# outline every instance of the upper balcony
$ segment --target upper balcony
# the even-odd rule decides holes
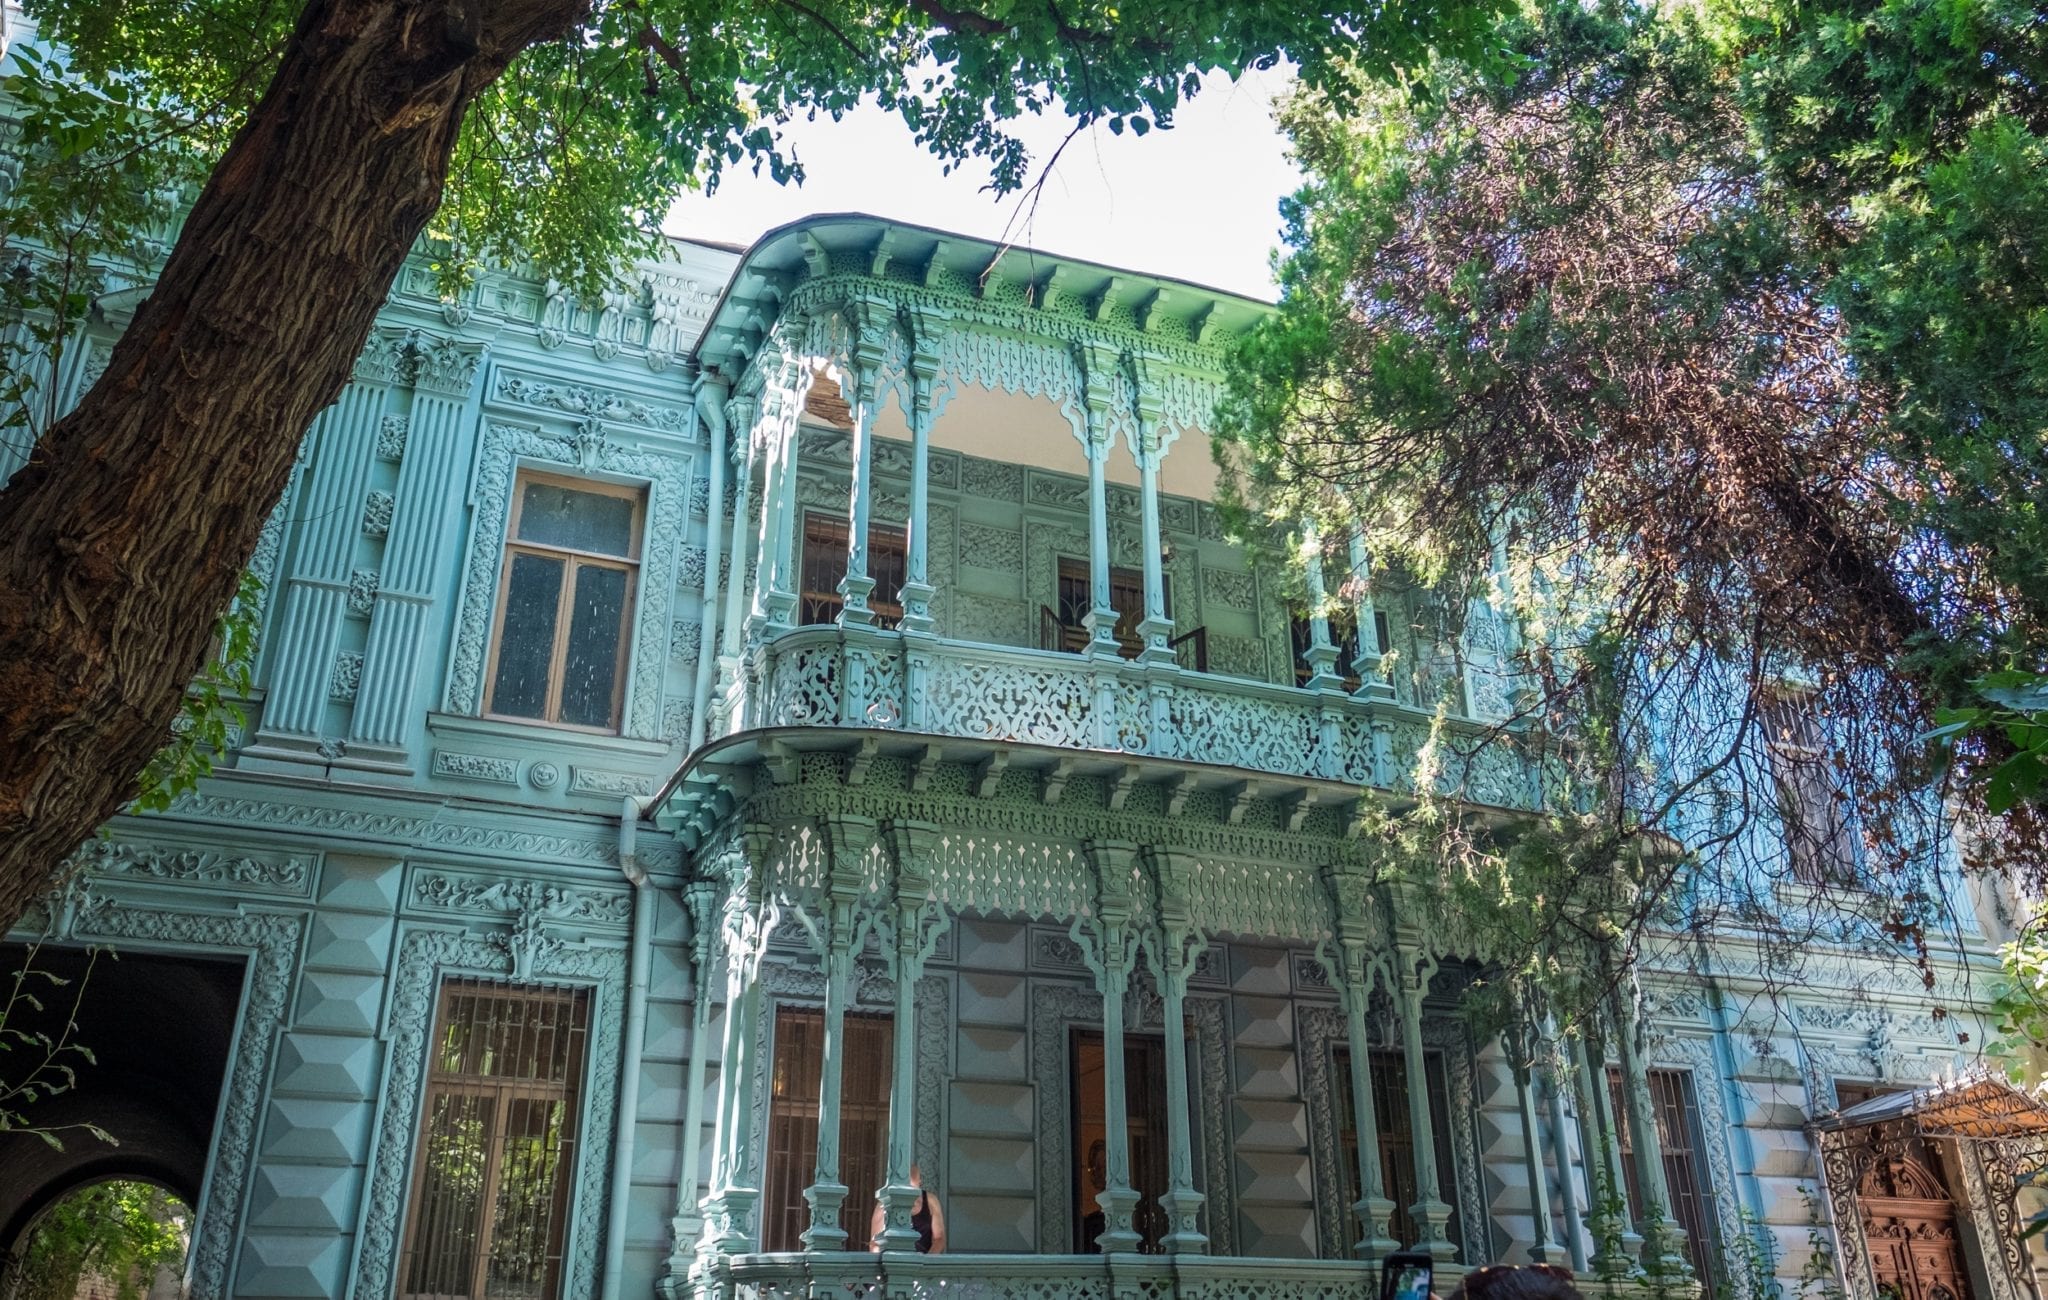
[[[1529,769],[1496,725],[1509,715],[1508,625],[1476,606],[1461,637],[1435,636],[1427,594],[1376,587],[1356,538],[1329,547],[1307,527],[1273,539],[1259,563],[1222,527],[1209,432],[1222,387],[1222,342],[1254,325],[1270,308],[1235,296],[863,217],[820,217],[767,235],[744,259],[698,345],[699,411],[735,456],[731,514],[738,522],[718,635],[718,684],[705,693],[703,739],[789,726],[863,728],[1220,765],[1250,773],[1407,791],[1440,704],[1447,700],[1451,740],[1436,780],[1479,803],[1528,808],[1536,798]],[[1306,558],[1297,566],[1272,558],[1291,545]]]

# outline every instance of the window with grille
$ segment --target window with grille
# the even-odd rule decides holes
[[[639,489],[539,472],[522,472],[517,483],[501,573],[485,710],[491,716],[529,720],[594,731],[618,730],[639,561],[645,497]]]
[[[404,1244],[399,1266],[401,1297],[440,1300],[549,1300],[562,1294],[564,1237],[579,1145],[579,1107],[589,1026],[588,992],[540,990],[470,979],[449,979],[440,990]]]
[[[1718,1237],[1712,1197],[1701,1152],[1701,1136],[1691,1070],[1652,1068],[1647,1073],[1665,1179],[1673,1203],[1668,1211],[1685,1232],[1687,1256],[1705,1296],[1716,1294]],[[1644,1203],[1633,1156],[1633,1139],[1620,1069],[1608,1067],[1609,1094],[1619,1136],[1626,1189],[1632,1211],[1640,1214]]]
[[[1405,1055],[1394,1051],[1370,1052],[1371,1083],[1384,1195],[1394,1204],[1389,1231],[1397,1241],[1407,1245],[1418,1240],[1411,1208],[1418,1198]],[[1441,1053],[1424,1053],[1440,1199],[1453,1207],[1445,1234],[1453,1243],[1462,1240],[1454,1189],[1456,1178],[1451,1149],[1449,1099]],[[1351,1054],[1347,1047],[1334,1048],[1332,1109],[1336,1115],[1346,1208],[1358,1201],[1358,1134],[1352,1101]],[[1352,1242],[1344,1242],[1342,1252],[1348,1256]]]
[[[799,622],[806,625],[835,623],[845,602],[837,587],[846,578],[851,530],[847,520],[807,513],[804,523]],[[868,574],[875,584],[867,601],[878,627],[893,628],[902,620],[901,589],[907,574],[907,532],[901,527],[871,523],[868,535]]]
[[[1084,620],[1092,609],[1089,561],[1063,557],[1058,561],[1056,610],[1040,611],[1045,626],[1041,648],[1080,653],[1090,639]],[[1144,577],[1140,570],[1118,567],[1110,568],[1110,605],[1117,615],[1114,634],[1124,658],[1136,658],[1144,647],[1138,629],[1145,616]],[[1172,617],[1171,584],[1162,577],[1162,595],[1167,616]]]
[[[1795,879],[1814,885],[1851,885],[1857,880],[1856,848],[1846,795],[1827,751],[1825,736],[1811,692],[1787,689],[1768,693],[1761,702],[1760,715],[1766,729],[1769,764],[1777,790],[1784,834]]]
[[[808,1225],[808,1207],[803,1194],[815,1175],[825,1022],[821,1009],[783,1006],[776,1008],[766,1171],[763,1190],[762,1249],[769,1251],[801,1250],[801,1235]],[[869,1249],[877,1192],[885,1180],[892,1056],[892,1016],[850,1013],[845,1016],[842,1041],[839,1181],[849,1189],[838,1225],[848,1233],[846,1250],[863,1251]]]

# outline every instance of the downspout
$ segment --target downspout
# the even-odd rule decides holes
[[[603,1300],[618,1300],[625,1249],[628,1199],[630,1195],[632,1162],[651,963],[651,947],[656,891],[636,853],[640,809],[637,799],[629,795],[622,800],[618,844],[619,865],[623,875],[634,887],[634,903],[629,943],[629,969],[621,1057],[621,1070],[613,1146],[612,1173],[600,1294]]]
[[[709,433],[709,482],[706,513],[706,551],[701,597],[700,632],[688,746],[692,753],[703,744],[707,729],[718,625],[719,574],[722,557],[725,476],[727,467],[725,403],[728,385],[716,379],[699,378],[694,409]],[[731,570],[738,575],[737,554]]]

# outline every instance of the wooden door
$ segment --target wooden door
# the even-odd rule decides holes
[[[1880,1160],[1864,1178],[1857,1197],[1879,1300],[1970,1300],[1971,1292],[1962,1252],[1955,1205],[1937,1173],[1919,1160],[1904,1156]]]

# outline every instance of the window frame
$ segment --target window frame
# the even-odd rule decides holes
[[[851,526],[847,519],[825,512],[806,509],[799,524],[797,616],[799,626],[833,626],[838,624],[838,614],[844,607],[844,598],[836,588],[846,575]],[[898,627],[903,617],[900,587],[908,582],[908,526],[871,520],[867,540],[869,577],[877,582],[866,601],[877,627],[887,630]],[[816,538],[820,560],[836,552],[839,577],[829,591],[812,589],[807,579],[812,567],[814,525],[828,534]],[[876,577],[878,555],[893,556],[904,575],[894,591],[885,594],[885,584]],[[832,612],[832,617],[814,621],[808,614],[813,609]]]
[[[777,1002],[774,1011],[763,1141],[757,1242],[763,1252],[802,1251],[802,1233],[808,1225],[808,1206],[803,1194],[814,1178],[826,1015],[822,1006],[800,1002]],[[851,1058],[842,1064],[839,1110],[839,1176],[848,1191],[840,1212],[840,1225],[847,1233],[846,1250],[863,1253],[870,1247],[873,1208],[887,1179],[888,1118],[892,1095],[894,1015],[891,1011],[846,1010],[840,1046]],[[849,1138],[850,1121],[875,1124],[882,1139],[878,1149],[862,1153]],[[800,1062],[785,1054],[796,1048],[790,1028],[798,1021],[811,1025],[817,1037]],[[866,1045],[880,1070],[845,1069],[860,1056],[852,1037],[863,1030],[878,1040]],[[857,1095],[864,1084],[880,1083],[878,1094]],[[783,1070],[793,1074],[789,1091],[781,1091]],[[874,1186],[866,1187],[860,1173],[871,1168]],[[791,1126],[797,1129],[794,1143],[783,1143]]]
[[[1146,646],[1139,629],[1145,617],[1145,584],[1143,568],[1111,565],[1109,570],[1110,604],[1119,617],[1113,633],[1122,658],[1136,660]],[[1054,591],[1056,606],[1068,604],[1063,595],[1069,584],[1078,584],[1082,597],[1081,617],[1085,617],[1092,606],[1092,563],[1087,557],[1055,556]],[[1057,608],[1050,611],[1061,645],[1040,647],[1072,653],[1084,653],[1091,639],[1086,625],[1079,617],[1068,623],[1058,617],[1065,610]],[[1171,575],[1161,573],[1161,592],[1165,615],[1171,621],[1173,614]],[[1128,608],[1116,605],[1119,591],[1131,602]],[[1041,621],[1048,611],[1041,609]]]
[[[1382,1193],[1393,1205],[1387,1228],[1405,1247],[1415,1235],[1411,1201],[1399,1189],[1414,1182],[1412,1115],[1408,1102],[1405,1049],[1374,1045],[1368,1051],[1377,1145],[1381,1162]],[[1423,1054],[1426,1085],[1430,1094],[1431,1144],[1436,1160],[1439,1198],[1451,1209],[1444,1234],[1464,1260],[1463,1212],[1458,1191],[1457,1138],[1450,1100],[1450,1060],[1442,1048],[1425,1048]],[[1351,1088],[1352,1051],[1348,1042],[1332,1043],[1329,1081],[1345,1225],[1352,1231],[1363,1230],[1353,1209],[1359,1197],[1359,1141]],[[1406,1162],[1396,1159],[1396,1150],[1409,1152]]]
[[[584,1123],[592,1062],[594,998],[590,988],[508,982],[488,977],[447,974],[439,982],[423,1075],[399,1249],[394,1265],[394,1295],[400,1300],[428,1300],[447,1293],[407,1291],[408,1273],[421,1246],[419,1234],[432,1228],[424,1221],[436,1099],[446,1097],[492,1100],[468,1269],[468,1295],[483,1295],[487,1289],[493,1239],[499,1226],[495,1209],[502,1182],[511,1101],[561,1101],[564,1121],[554,1152],[554,1182],[545,1269],[553,1275],[550,1289],[545,1271],[541,1289],[557,1300],[566,1290],[574,1196],[585,1145]],[[522,1001],[529,1012],[551,1003],[565,1008],[567,1032],[578,1036],[568,1047],[560,1081],[442,1069],[441,1048],[457,999],[467,996]]]
[[[1707,1135],[1698,1098],[1699,1080],[1696,1070],[1685,1066],[1645,1066],[1656,1132],[1656,1150],[1672,1203],[1664,1211],[1686,1231],[1688,1260],[1706,1295],[1713,1295],[1724,1271],[1719,1219],[1714,1211],[1716,1193],[1706,1151]],[[1626,1098],[1626,1080],[1619,1066],[1609,1063],[1605,1075],[1630,1208],[1637,1217],[1643,1212],[1643,1196],[1634,1159],[1634,1141]],[[1666,1128],[1673,1123],[1680,1125],[1682,1145],[1674,1147],[1666,1141]],[[1690,1175],[1684,1187],[1676,1186],[1681,1173]]]
[[[481,716],[491,720],[602,735],[620,735],[624,725],[623,708],[631,666],[631,653],[644,549],[648,496],[646,484],[626,483],[517,465],[501,553],[491,636],[485,671]],[[511,573],[519,554],[562,561],[563,571],[557,601],[554,634],[549,653],[548,686],[541,717],[497,712],[494,705]],[[559,720],[577,576],[584,566],[613,569],[625,575],[608,725],[600,726]],[[632,502],[630,555],[622,556],[521,539],[519,533],[525,501],[525,486],[532,482]]]
[[[1794,882],[1816,890],[1831,888],[1859,889],[1865,886],[1860,842],[1855,815],[1829,751],[1826,729],[1814,709],[1815,691],[1795,683],[1783,682],[1763,689],[1756,713],[1764,726],[1767,767],[1777,799],[1781,835]]]

